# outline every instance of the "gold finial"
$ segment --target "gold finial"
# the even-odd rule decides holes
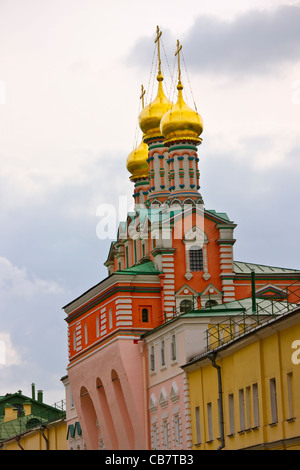
[[[162,76],[161,69],[161,65],[160,48],[160,37],[162,36],[162,32],[160,31],[159,26],[157,26],[156,35],[155,41],[153,42],[157,43],[158,53],[158,77],[156,78],[160,78]]]
[[[181,74],[180,57],[180,52],[182,48],[182,44],[181,46],[179,40],[177,40],[177,49],[175,53],[175,57],[177,54],[178,58],[178,85],[181,85]]]
[[[143,83],[141,86],[141,92],[140,99],[142,99],[142,108],[144,108],[144,96],[146,92],[143,86]]]

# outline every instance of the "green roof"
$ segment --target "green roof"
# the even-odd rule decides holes
[[[272,274],[293,273],[300,273],[300,270],[270,266],[252,263],[248,263],[244,262],[234,261],[234,272],[237,274],[250,274],[252,270],[253,271],[257,274]]]
[[[132,266],[123,270],[117,271],[116,270],[116,274],[130,274],[134,275],[145,274],[160,274],[160,272],[156,269],[155,264],[151,261],[147,261],[149,262],[140,263]]]
[[[186,316],[190,315],[194,313],[198,315],[227,315],[233,314],[239,310],[244,312],[248,314],[252,314],[252,297],[242,299],[224,303],[199,310],[185,314]],[[256,298],[257,314],[266,315],[276,315],[284,313],[288,310],[299,306],[295,303],[289,303],[289,304],[285,301],[266,299],[260,299]]]
[[[228,216],[225,212],[217,212],[214,210],[207,210],[206,208],[205,212],[210,213],[213,215],[214,215],[227,221],[231,221],[230,220]]]

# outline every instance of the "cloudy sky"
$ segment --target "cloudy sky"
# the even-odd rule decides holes
[[[299,211],[300,151],[299,136],[300,114],[300,2],[279,0],[201,0],[151,0],[0,0],[0,350],[0,395],[20,389],[29,395],[31,383],[44,390],[45,400],[50,404],[65,397],[60,379],[67,371],[67,328],[62,307],[106,276],[105,262],[110,239],[99,240],[97,230],[102,204],[112,204],[118,209],[119,196],[130,198],[133,190],[125,164],[127,156],[141,136],[137,127],[141,83],[146,88],[150,99],[154,41],[157,24],[162,29],[162,58],[166,88],[171,90],[171,80],[167,82],[169,71],[173,71],[177,38],[183,45],[183,81],[190,106],[195,102],[204,122],[203,143],[199,149],[202,194],[206,208],[226,212],[236,224],[235,260],[300,269],[299,234],[300,224]]]

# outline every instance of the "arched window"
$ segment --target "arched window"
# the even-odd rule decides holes
[[[193,307],[193,303],[192,300],[185,299],[180,302],[180,313],[186,313],[190,311]]]
[[[142,311],[142,322],[149,322],[149,312],[147,308],[143,308]]]
[[[189,253],[190,271],[203,271],[203,252],[201,248],[197,245],[190,246]]]
[[[215,305],[218,305],[218,302],[215,300],[208,300],[207,302],[206,300],[205,307],[207,308],[211,307]]]

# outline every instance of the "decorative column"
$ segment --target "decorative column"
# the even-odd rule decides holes
[[[233,269],[233,246],[236,240],[233,237],[233,232],[236,225],[234,224],[218,224],[217,227],[219,229],[220,237],[217,241],[219,245],[220,249],[220,275],[222,282],[223,302],[229,302],[235,300],[235,294],[234,277],[235,275]]]

